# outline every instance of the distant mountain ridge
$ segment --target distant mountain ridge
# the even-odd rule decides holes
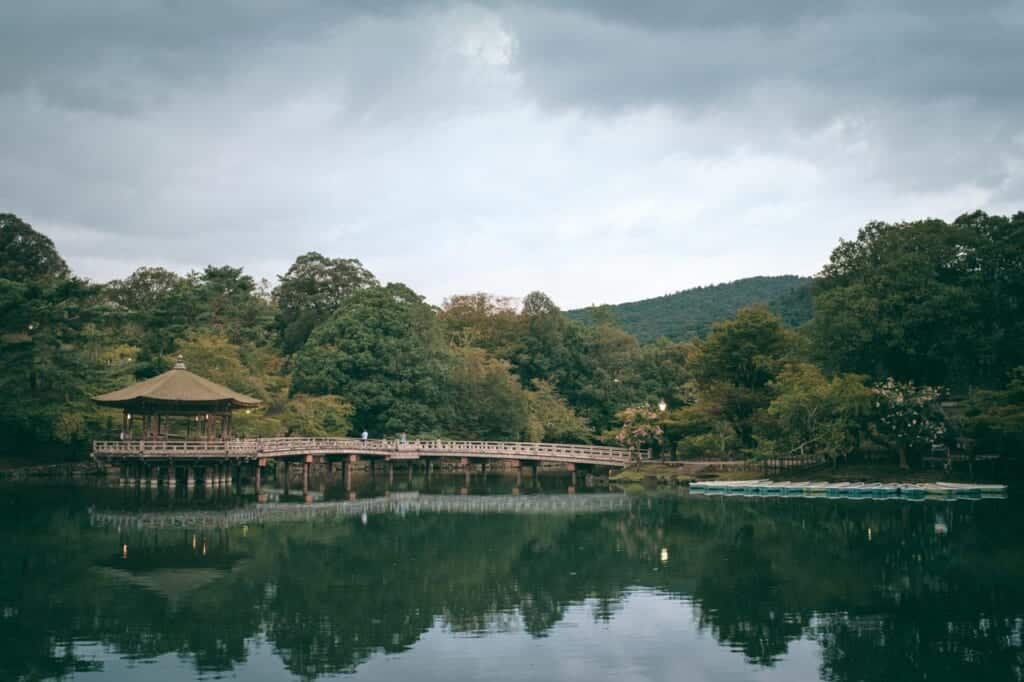
[[[659,297],[614,305],[599,306],[567,311],[567,315],[572,319],[592,324],[595,311],[608,311],[621,326],[644,342],[663,337],[678,341],[705,336],[716,321],[732,318],[739,309],[753,304],[765,304],[791,326],[798,326],[809,320],[812,314],[811,278],[792,275],[750,277],[726,283],[694,288]]]

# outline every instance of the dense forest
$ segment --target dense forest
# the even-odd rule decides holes
[[[984,452],[1016,452],[1024,437],[1024,212],[1007,218],[976,212],[949,222],[933,219],[898,224],[870,223],[851,241],[841,241],[812,285],[780,277],[777,301],[813,298],[813,318],[795,329],[797,303],[787,306],[783,318],[768,305],[747,306],[715,323],[703,338],[642,342],[607,311],[594,311],[588,324],[567,317],[545,293],[533,292],[518,300],[481,293],[454,295],[437,308],[402,283],[382,283],[357,260],[306,253],[270,286],[227,264],[184,275],[144,266],[124,279],[97,285],[74,275],[48,238],[12,214],[0,214],[0,435],[10,456],[52,452],[81,457],[90,439],[116,433],[114,414],[91,404],[90,396],[163,372],[180,352],[191,370],[263,400],[263,408],[237,418],[237,430],[247,435],[371,433],[374,437],[396,435],[618,443],[680,457],[757,457],[790,454],[835,460],[870,449],[896,454],[905,466],[936,441]]]
[[[706,336],[715,322],[733,317],[740,309],[758,304],[765,305],[788,325],[795,327],[807,322],[812,316],[812,279],[790,275],[749,277],[731,282],[689,289],[659,297],[614,305],[601,305],[566,312],[571,319],[592,324],[609,316],[643,343],[664,337],[674,341],[683,341]]]

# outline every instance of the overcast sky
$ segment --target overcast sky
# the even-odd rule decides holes
[[[481,291],[517,296],[541,288],[564,307],[633,300],[756,274],[816,273],[838,241],[872,219],[950,218],[973,209],[1005,214],[1024,209],[1024,3],[950,0],[847,2],[816,0],[721,2],[585,0],[482,3],[100,0],[0,2],[0,212],[14,212],[51,237],[76,273],[105,282],[145,264],[183,272],[211,264],[233,264],[273,281],[304,251],[358,258],[383,281],[404,281],[437,304],[448,294]]]

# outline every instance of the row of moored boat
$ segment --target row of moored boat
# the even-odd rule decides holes
[[[1007,489],[1006,485],[949,483],[945,482],[929,483],[870,483],[848,482],[794,481],[748,480],[744,481],[699,481],[690,483],[689,488],[692,492],[704,494],[763,496],[819,496],[882,499],[898,499],[919,500],[929,498],[961,498],[1006,497]]]

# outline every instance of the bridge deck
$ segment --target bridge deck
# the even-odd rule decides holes
[[[283,437],[282,438],[187,441],[169,440],[94,441],[92,455],[98,461],[154,460],[219,461],[227,460],[244,462],[259,459],[282,459],[307,455],[347,455],[366,456],[391,460],[406,460],[424,457],[469,457],[479,459],[541,461],[625,467],[637,456],[628,449],[603,446],[538,443],[484,441],[416,440],[405,442],[388,439],[323,438]],[[650,456],[646,451],[641,456]]]

